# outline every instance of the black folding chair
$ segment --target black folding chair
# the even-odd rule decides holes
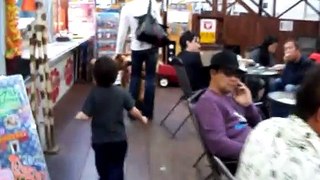
[[[194,112],[194,105],[205,91],[206,90],[200,90],[193,94],[189,99],[188,97],[188,107],[191,114],[191,117],[193,120],[194,125],[204,150],[204,153],[200,156],[195,164],[195,167],[201,159],[205,156],[206,156],[210,164],[210,165],[212,172],[204,179],[207,180],[211,178],[214,179],[221,179],[221,175],[223,175],[229,180],[235,180],[235,178],[228,168],[226,166],[227,164],[231,164],[236,165],[238,161],[223,161],[219,158],[211,153],[205,144],[204,139],[201,133],[200,128],[200,123],[197,118],[196,114]]]
[[[177,57],[173,57],[172,62],[172,64],[176,72],[179,84],[183,94],[176,103],[170,110],[165,117],[161,120],[160,124],[161,126],[163,125],[170,131],[164,124],[165,122],[178,105],[179,105],[183,102],[187,102],[187,100],[193,93],[192,89],[186,70],[184,65],[181,59]],[[190,111],[188,114],[179,125],[177,129],[172,133],[172,138],[174,138],[178,132],[183,126],[186,123],[190,116]]]

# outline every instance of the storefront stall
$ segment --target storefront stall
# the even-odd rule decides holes
[[[88,78],[85,65],[91,57],[90,47],[94,34],[93,27],[86,27],[87,31],[82,31],[83,33],[72,34],[68,33],[68,16],[79,16],[79,12],[83,17],[92,20],[83,26],[95,25],[93,21],[94,17],[84,17],[87,16],[93,16],[93,11],[94,5],[92,1],[88,1],[91,5],[91,9],[85,8],[81,10],[81,6],[77,6],[78,2],[82,5],[83,1],[72,1],[73,7],[79,7],[75,10],[68,13],[68,8],[69,4],[67,0],[42,0],[42,5],[41,12],[36,11],[35,2],[31,0],[27,1],[23,0],[6,0],[0,2],[0,16],[1,20],[0,31],[0,74],[6,75],[21,74],[24,79],[32,110],[34,114],[43,151],[50,153],[57,153],[59,149],[54,139],[54,114],[52,117],[53,108],[58,101],[64,96],[76,81]],[[37,34],[36,26],[45,27],[46,31],[41,31],[41,35],[46,38],[33,38],[41,41],[41,48],[37,42],[30,46],[31,39],[30,34]],[[63,37],[61,41],[57,41],[57,37]],[[32,53],[30,47],[36,47]],[[41,66],[47,67],[44,71]],[[43,94],[48,94],[48,97],[43,96]],[[35,68],[29,68],[36,64]],[[44,14],[47,18],[42,18]],[[44,54],[38,51],[44,52]]]
[[[63,75],[65,70],[58,67],[61,63],[65,65],[68,64],[68,68],[67,72],[71,73],[73,78],[72,81],[73,82],[79,79],[86,79],[86,71],[82,73],[81,64],[86,63],[90,57],[89,57],[92,53],[89,52],[92,38],[94,35],[94,14],[92,13],[86,14],[87,11],[94,12],[94,3],[88,0],[88,3],[91,3],[91,10],[86,7],[82,8],[79,4],[83,4],[83,1],[72,1],[71,7],[68,12],[69,5],[67,0],[44,0],[43,3],[47,18],[46,23],[48,30],[48,51],[49,65],[53,75],[56,68],[61,70],[59,79],[64,79]],[[17,4],[17,8],[19,16],[17,29],[22,39],[16,43],[17,48],[13,45],[20,52],[8,54],[8,47],[2,47],[6,56],[6,72],[2,73],[7,75],[14,74],[22,74],[26,80],[30,76],[29,53],[29,41],[27,31],[27,26],[34,20],[35,14],[35,10],[31,8],[26,11],[23,10],[24,1],[19,0]],[[75,32],[74,27],[70,29],[72,33],[78,33],[65,35],[71,40],[64,42],[57,42],[55,37],[59,36],[65,32],[69,31],[68,26],[68,22],[70,22],[72,26],[80,26],[78,22],[74,23],[74,17],[69,21],[67,17],[80,16],[78,15],[84,16],[92,21],[84,24],[83,33]],[[10,34],[7,33],[0,36],[1,39]],[[0,22],[7,22],[5,14],[3,17],[5,20]],[[0,7],[5,10],[5,5]],[[92,16],[91,19],[87,16]],[[58,94],[63,97],[63,94]],[[5,26],[8,26],[8,22]],[[6,39],[2,40],[6,42]],[[71,8],[76,7],[78,8]]]

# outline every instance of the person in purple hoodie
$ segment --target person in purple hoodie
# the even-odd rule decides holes
[[[205,144],[211,153],[222,159],[237,160],[239,159],[239,155],[245,141],[252,127],[258,124],[262,119],[257,109],[253,103],[251,93],[247,86],[240,81],[240,77],[245,74],[245,70],[240,70],[236,55],[233,52],[225,50],[212,56],[210,67],[210,74],[211,78],[209,87],[199,99],[195,106],[195,113],[198,118],[200,127],[200,132],[204,138]]]

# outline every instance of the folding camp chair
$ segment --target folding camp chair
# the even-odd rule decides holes
[[[232,164],[236,165],[238,161],[222,161],[221,159],[214,155],[210,152],[205,144],[204,139],[201,133],[200,128],[200,123],[197,118],[196,114],[194,112],[194,105],[205,91],[206,90],[200,90],[193,94],[189,99],[188,97],[188,107],[191,114],[191,116],[193,120],[195,128],[198,134],[202,145],[205,152],[204,153],[209,161],[212,172],[204,179],[206,180],[211,178],[216,179],[220,179],[222,174],[223,175],[229,180],[235,180],[235,178],[228,168],[227,169],[226,164]],[[203,156],[201,155],[198,159],[196,163],[196,164],[200,161]]]
[[[161,120],[160,125],[162,126],[168,118],[178,105],[179,105],[184,102],[187,102],[187,100],[193,93],[192,89],[186,70],[184,65],[181,59],[177,57],[173,57],[172,62],[172,64],[176,72],[179,84],[183,94],[175,104],[170,110],[165,117]],[[177,129],[172,133],[172,138],[174,138],[178,132],[187,121],[190,117],[190,111],[188,114],[179,125]],[[165,127],[168,129],[166,126]]]

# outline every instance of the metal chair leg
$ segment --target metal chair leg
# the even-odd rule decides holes
[[[164,119],[161,120],[160,125],[163,125],[164,123],[170,115],[175,109],[182,101],[183,101],[182,96],[177,102],[171,109],[164,118]]]
[[[195,163],[193,165],[194,169],[195,168],[205,155],[205,152],[203,152],[197,159]]]
[[[176,129],[172,135],[172,138],[176,138],[175,137],[178,132],[187,121],[191,116],[190,112],[186,118],[184,118],[184,119],[177,129]]]
[[[268,106],[265,101],[264,103],[262,102],[257,102],[259,103],[255,103],[255,104],[258,109],[260,116],[261,114],[262,119],[266,119],[270,118],[270,113],[268,107]]]

